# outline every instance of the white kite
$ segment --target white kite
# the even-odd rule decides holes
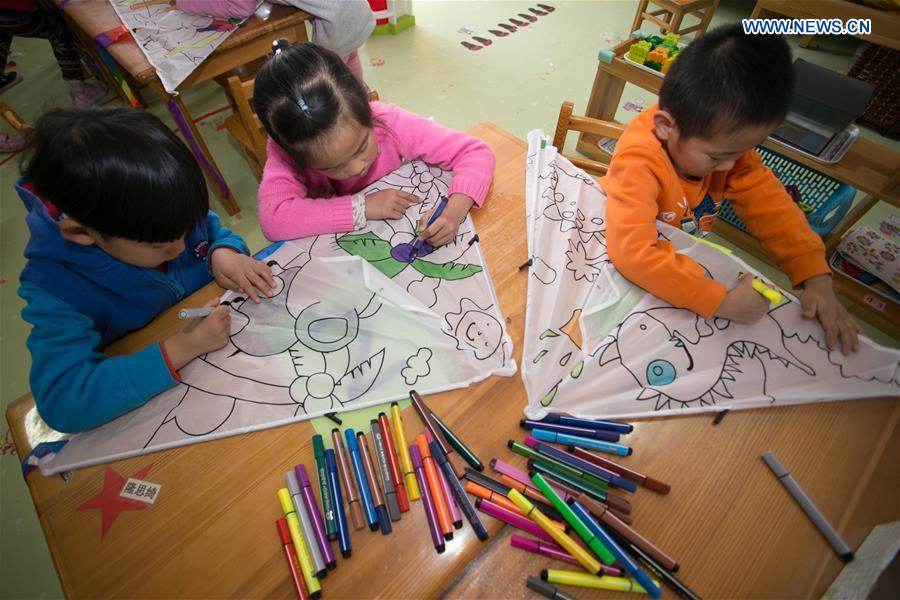
[[[522,374],[528,397],[527,416],[538,419],[550,412],[564,412],[587,418],[616,418],[657,416],[870,397],[900,397],[899,352],[861,338],[860,351],[847,357],[827,349],[819,323],[801,318],[799,301],[789,296],[754,325],[740,325],[720,318],[705,319],[688,310],[674,308],[625,280],[608,260],[606,249],[605,197],[596,182],[552,148],[541,131],[532,131],[528,138],[526,201],[529,251],[532,263],[529,273]],[[661,222],[658,235],[703,265],[710,277],[733,288],[741,272],[755,273],[746,263]]]
[[[129,457],[138,454],[256,430],[327,414],[375,405],[407,397],[411,387],[425,394],[468,386],[493,374],[511,376],[515,371],[511,344],[478,243],[470,243],[475,233],[470,217],[463,222],[454,241],[438,249],[423,244],[413,259],[409,250],[419,218],[447,192],[452,173],[413,161],[365,189],[364,194],[393,186],[423,198],[422,204],[411,205],[402,219],[370,222],[365,230],[348,234],[324,235],[286,242],[265,259],[271,266],[277,281],[277,293],[258,304],[231,291],[222,298],[230,303],[232,330],[229,343],[222,349],[198,358],[180,371],[182,383],[108,424],[72,437],[58,454],[40,468],[48,474]]]
[[[176,88],[240,25],[241,20],[189,14],[178,10],[166,3],[147,4],[138,0],[109,0],[120,19],[133,36],[138,46],[155,69],[167,92],[176,94]]]

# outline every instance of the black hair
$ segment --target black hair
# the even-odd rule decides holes
[[[261,69],[255,79],[253,98],[254,108],[268,135],[289,154],[299,168],[308,168],[318,146],[322,143],[329,132],[341,118],[351,118],[367,129],[373,127],[373,117],[366,88],[336,53],[312,43],[301,43],[290,46],[280,40],[273,56]]]
[[[659,107],[672,115],[680,135],[686,138],[714,135],[724,130],[781,123],[790,107],[793,95],[793,73],[790,49],[784,39],[776,35],[746,35],[739,23],[713,29],[694,41],[676,58],[665,76],[659,95]]]
[[[171,242],[188,233],[205,218],[209,209],[208,191],[200,168],[191,152],[158,118],[144,111],[120,107],[59,108],[42,115],[29,135],[30,157],[24,165],[23,174],[31,180],[38,194],[51,202],[63,213],[105,237],[118,237],[133,241],[155,243]]]

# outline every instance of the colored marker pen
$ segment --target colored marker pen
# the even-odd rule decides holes
[[[583,428],[559,424],[549,423],[541,421],[522,419],[519,426],[524,429],[531,429],[538,428],[559,433],[565,433],[581,437],[596,439],[608,442],[618,442],[620,437],[619,433],[607,430]]]
[[[324,578],[327,574],[326,566],[320,549],[316,541],[314,530],[311,519],[300,492],[300,487],[294,471],[290,471],[285,474],[285,479],[291,498],[296,513],[299,521],[304,540],[306,544],[316,570],[317,577]]]
[[[376,515],[378,528],[380,527],[382,535],[389,535],[392,531],[392,525],[375,471],[365,434],[361,432],[356,434],[358,448],[361,456],[361,460],[372,497],[372,504]]]
[[[337,539],[337,529],[332,502],[332,495],[328,487],[329,486],[326,462],[324,456],[325,449],[322,436],[317,434],[313,436],[312,440],[316,465],[316,469],[323,512],[325,528],[328,539],[333,540]]]
[[[336,459],[334,450],[330,449],[325,449],[325,456],[329,485],[329,490],[332,496],[332,505],[334,509],[335,522],[337,529],[339,545],[341,552],[343,558],[350,558],[352,550],[349,532],[349,526],[345,515]]]
[[[449,509],[447,505],[448,499],[445,498],[440,478],[438,471],[430,454],[430,449],[424,434],[419,434],[415,440],[422,458],[426,476],[440,527],[444,537],[448,541],[453,538],[453,529]]]
[[[509,498],[547,533],[551,536],[556,543],[576,558],[579,562],[589,573],[596,574],[602,573],[602,565],[588,551],[577,543],[565,533],[560,531],[549,523],[549,519],[524,496],[515,489],[511,489],[508,494]]]
[[[586,450],[578,448],[570,447],[570,451],[572,455],[606,469],[632,481],[646,488],[662,494],[668,494],[670,491],[670,485],[627,468],[619,464]]]
[[[563,425],[568,425],[582,428],[603,429],[615,431],[621,434],[627,434],[633,432],[633,425],[626,423],[622,423],[610,421],[582,419],[556,413],[550,413],[540,421],[551,423],[557,423]]]
[[[396,446],[407,487],[409,499],[414,501],[420,499],[420,491],[418,487],[417,480],[411,460],[408,448],[409,446],[407,440],[400,410],[398,403],[394,402],[391,405],[391,411],[396,439]]]
[[[621,456],[629,456],[632,452],[631,448],[623,445],[610,443],[597,440],[572,436],[567,434],[554,432],[538,428],[532,429],[532,436],[538,440],[592,449]]]
[[[613,564],[615,558],[602,539],[582,521],[581,517],[573,511],[539,473],[535,473],[532,477],[532,481],[551,502],[578,535],[600,560],[607,565]]]
[[[395,490],[395,495],[400,513],[409,511],[409,502],[399,459],[396,451],[390,423],[387,417],[384,413],[379,413],[378,418],[382,434],[384,438],[384,443],[391,475]]]
[[[661,594],[660,588],[637,564],[612,538],[593,518],[585,507],[581,506],[577,501],[571,501],[570,506],[572,511],[584,524],[603,544],[614,555],[615,559],[644,589],[653,598],[659,598]]]
[[[448,198],[442,195],[440,198],[426,224],[425,229],[431,226],[434,222],[442,213],[448,202]],[[417,236],[413,243],[410,251],[412,258],[415,258],[421,249],[421,244],[424,243],[422,239]],[[420,236],[424,232],[419,232]]]
[[[396,495],[395,487],[387,456],[385,438],[382,433],[381,426],[377,418],[370,421],[372,437],[374,442],[375,450],[375,457],[379,472],[382,485],[382,490],[385,500],[386,507],[391,520],[397,522],[400,518],[400,510]]]
[[[466,517],[476,534],[476,535],[482,542],[488,538],[488,532],[480,520],[453,469],[436,441],[431,441],[429,445],[432,455],[436,460],[439,466],[442,470],[459,507]]]
[[[482,498],[476,498],[475,505],[478,510],[488,515],[522,531],[548,542],[554,542],[553,538],[542,529],[535,522],[528,518]]]
[[[490,463],[491,467],[496,471],[515,481],[528,486],[531,482],[529,474],[498,459],[492,459]],[[560,487],[553,487],[565,500],[569,497],[577,498],[578,493],[573,493]],[[531,496],[524,489],[519,490],[527,495],[525,496]],[[541,497],[546,497],[543,493]]]
[[[360,494],[360,502],[370,530],[374,531],[378,529],[378,515],[375,508],[356,438],[356,434],[351,427],[343,431],[347,445],[347,449],[349,453],[358,490]]]
[[[471,467],[478,471],[483,471],[484,465],[478,458],[462,441],[459,437],[455,435],[443,421],[436,415],[432,411],[431,415],[432,419],[447,441],[462,457]]]
[[[508,491],[515,488],[495,480],[483,474],[467,468],[465,475],[466,479],[505,497],[513,506],[517,506],[508,498]],[[532,499],[540,502],[539,508],[543,511],[545,515],[551,519],[559,522],[563,521],[562,517],[549,503],[542,495],[540,500]]]
[[[463,475],[465,467],[457,453],[450,447],[448,447],[439,433],[436,425],[431,416],[433,414],[422,398],[415,390],[410,390],[410,399],[414,408],[427,429],[438,443],[451,464],[455,473],[460,477]]]
[[[508,440],[507,447],[514,453],[532,460],[546,464],[548,466],[578,478],[584,478],[586,473],[547,455],[539,452],[533,448],[512,440]],[[604,481],[604,484],[608,485],[605,481],[590,475],[589,481],[598,485],[602,485],[598,482]],[[528,435],[525,440],[536,444],[543,443]]]
[[[558,589],[546,582],[533,576],[529,576],[526,581],[526,586],[533,591],[543,596],[552,600],[576,600],[574,597]]]
[[[550,542],[536,540],[514,534],[510,536],[510,546],[557,560],[580,566],[579,562],[562,548]],[[621,576],[623,572],[618,567],[612,566],[602,565],[604,575]]]
[[[635,482],[625,478],[613,472],[598,466],[582,458],[578,457],[556,448],[540,442],[536,442],[534,448],[538,453],[546,455],[585,473],[589,474],[599,480],[608,482],[608,485],[631,492],[636,492],[638,486]]]
[[[321,594],[321,586],[315,574],[315,567],[300,528],[300,524],[295,511],[288,488],[280,488],[277,493],[291,536],[307,589],[312,598],[318,598]]]
[[[583,480],[578,479],[534,461],[529,461],[528,467],[542,474],[565,484],[579,492],[585,493],[601,502],[605,503],[615,510],[621,513],[627,514],[631,512],[631,505],[626,499],[601,489]]]
[[[334,554],[327,537],[322,517],[306,470],[305,465],[299,464],[295,466],[295,474],[299,483],[303,500],[311,519],[315,538],[322,554],[323,559],[326,564],[326,568],[330,570],[336,568],[336,560]]]
[[[623,538],[627,538],[631,544],[639,548],[648,555],[666,571],[678,571],[678,565],[676,561],[636,531],[631,528],[616,515],[606,506],[594,500],[583,493],[578,499],[579,503],[590,511],[596,519],[600,519],[609,530],[614,532]]]
[[[358,493],[356,481],[339,429],[335,428],[332,431],[332,440],[337,462],[338,470],[343,487],[347,500],[350,520],[355,530],[363,529],[366,525],[362,507]]]
[[[452,524],[455,529],[461,529],[463,524],[462,515],[455,499],[449,483],[442,469],[438,466],[436,469],[448,510],[449,510]],[[436,441],[427,428],[423,432],[429,445],[429,453],[431,441]],[[436,461],[436,456],[432,452],[431,456]]]
[[[286,559],[289,565],[292,580],[297,597],[301,600],[310,598],[303,582],[302,574],[297,559],[291,536],[286,520],[282,517],[277,520],[276,523]]]
[[[179,319],[200,318],[206,317],[214,311],[216,307],[203,307],[201,308],[180,309],[178,315]]]
[[[547,569],[541,571],[541,578],[549,583],[553,583],[622,592],[647,593],[637,581],[628,578],[614,577],[606,575],[598,576],[580,572]]]
[[[438,522],[437,514],[433,500],[431,496],[431,492],[420,451],[417,445],[410,445],[407,451],[410,457],[422,496],[421,495],[423,510],[425,511],[434,547],[438,553],[443,553],[445,549],[445,544],[442,534],[441,528]]]

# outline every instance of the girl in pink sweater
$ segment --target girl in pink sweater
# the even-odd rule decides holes
[[[259,190],[259,219],[264,236],[273,241],[321,234],[347,232],[363,228],[369,219],[398,219],[404,215],[408,206],[422,201],[417,196],[397,190],[382,190],[364,195],[361,190],[414,158],[453,171],[448,203],[442,214],[426,229],[430,211],[421,218],[420,238],[434,247],[453,241],[460,223],[473,205],[481,207],[490,185],[496,159],[487,144],[386,103],[369,102],[366,89],[336,54],[312,43],[289,45],[280,39],[273,56],[257,75],[254,90],[254,107],[270,138],[267,145],[268,156]]]

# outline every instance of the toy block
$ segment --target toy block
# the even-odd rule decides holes
[[[650,43],[646,41],[641,41],[633,44],[629,47],[628,58],[640,64],[644,63],[646,58],[652,47]]]
[[[657,47],[648,53],[645,58],[645,62],[653,62],[661,64],[665,62],[668,57],[669,51],[665,48],[661,47]]]

